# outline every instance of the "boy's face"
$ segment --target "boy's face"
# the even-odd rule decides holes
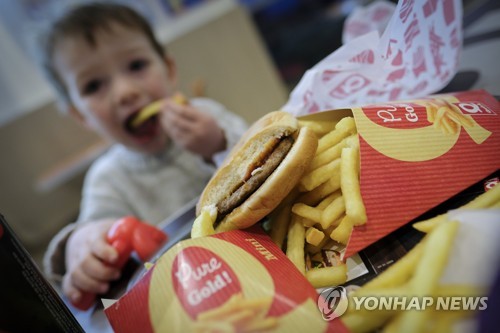
[[[162,58],[154,49],[143,33],[115,24],[110,31],[99,31],[95,33],[96,47],[91,46],[84,38],[65,38],[57,43],[54,58],[55,67],[67,89],[71,100],[71,113],[103,137],[122,144],[134,150],[149,153],[160,152],[164,147],[169,138],[161,128],[156,116],[138,131],[132,132],[127,125],[133,115],[146,105],[154,101],[171,95],[175,86],[175,69],[173,63],[166,58]]]

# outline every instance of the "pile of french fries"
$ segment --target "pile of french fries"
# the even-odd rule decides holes
[[[322,251],[329,250],[334,246],[347,244],[354,227],[365,224],[367,220],[366,211],[361,196],[359,178],[360,170],[359,141],[353,117],[344,117],[339,122],[327,121],[299,121],[300,126],[308,126],[319,136],[318,148],[309,168],[302,178],[297,187],[280,205],[271,215],[271,237],[276,244],[282,248],[286,248],[286,255],[316,288],[338,285],[344,283],[347,278],[347,267],[339,258],[334,265],[314,264],[321,261]]]
[[[234,295],[227,301],[220,306],[198,314],[196,321],[193,325],[192,331],[206,333],[215,332],[219,333],[226,332],[261,332],[270,330],[276,328],[279,323],[278,318],[272,316],[266,317],[267,312],[273,300],[273,297],[263,297],[252,299],[243,298],[243,294],[239,293]]]
[[[352,333],[371,332],[382,327],[382,332],[451,332],[451,327],[456,320],[473,315],[474,311],[445,311],[430,307],[424,310],[417,309],[401,311],[391,311],[384,309],[369,310],[354,307],[353,297],[373,296],[377,297],[406,296],[427,297],[452,296],[475,297],[485,296],[486,291],[471,285],[440,285],[440,279],[447,264],[450,253],[458,226],[458,222],[448,220],[447,215],[443,214],[434,218],[413,224],[415,228],[428,234],[412,250],[382,273],[356,291],[349,293],[349,307],[346,313],[341,317],[342,321]],[[459,209],[479,209],[500,208],[500,184],[496,186]]]

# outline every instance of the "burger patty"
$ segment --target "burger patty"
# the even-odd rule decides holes
[[[251,176],[247,181],[243,181],[239,187],[230,195],[219,203],[217,205],[218,215],[216,224],[223,219],[225,215],[229,214],[233,209],[237,207],[259,188],[278,166],[290,150],[294,142],[291,137],[284,137],[278,144],[265,160],[262,165],[253,171]]]

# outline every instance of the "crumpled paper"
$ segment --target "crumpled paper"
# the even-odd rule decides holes
[[[382,36],[378,32],[390,10],[387,4],[369,7],[355,18],[347,20],[344,35],[348,42],[306,72],[300,82],[292,92],[288,101],[282,109],[296,116],[327,110],[343,108],[370,103],[419,98],[437,92],[452,79],[457,69],[462,42],[462,4],[460,0],[400,0]],[[380,19],[373,26],[376,30],[351,39],[358,34],[364,32],[360,19],[367,20]]]

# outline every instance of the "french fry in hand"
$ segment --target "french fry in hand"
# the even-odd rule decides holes
[[[139,112],[133,120],[132,119],[131,126],[134,128],[139,126],[147,120],[152,117],[159,113],[164,102],[164,100],[158,100],[148,105],[141,110]],[[184,95],[180,93],[175,93],[171,98],[174,102],[180,105],[184,105],[188,104],[188,102]]]

